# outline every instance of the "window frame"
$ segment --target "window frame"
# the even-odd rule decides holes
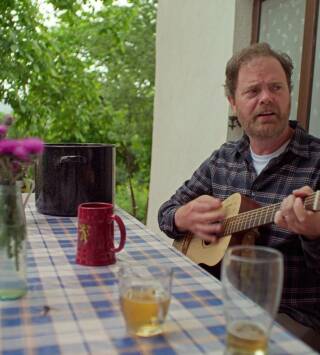
[[[316,42],[319,8],[319,0],[306,0],[305,10],[304,27],[300,73],[300,77],[298,99],[297,120],[301,126],[308,130],[309,128],[309,124],[311,105],[313,81],[314,65],[316,46]],[[259,42],[260,27],[261,11],[262,3],[269,0],[253,0],[252,17],[252,23],[251,44]]]

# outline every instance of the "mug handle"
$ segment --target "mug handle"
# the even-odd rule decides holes
[[[125,244],[126,240],[126,231],[125,226],[122,220],[119,216],[115,215],[112,215],[111,218],[113,220],[118,224],[120,232],[121,239],[120,240],[119,246],[116,248],[112,248],[112,250],[111,251],[116,253],[122,250]]]

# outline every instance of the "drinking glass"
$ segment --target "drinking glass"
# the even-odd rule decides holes
[[[119,276],[119,287],[121,311],[125,320],[127,329],[130,334],[144,337],[148,337],[159,334],[163,332],[163,326],[170,304],[172,279],[173,271],[171,268],[162,266],[135,266],[129,265],[120,267]]]
[[[281,253],[276,250],[267,247],[251,246],[235,246],[229,248],[224,257],[222,265],[222,279],[224,310],[226,321],[227,333],[225,354],[250,355],[260,355],[267,354],[268,348],[268,341],[271,328],[278,309],[282,292],[283,276],[283,257]]]

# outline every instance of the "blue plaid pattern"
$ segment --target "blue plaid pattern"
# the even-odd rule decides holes
[[[178,231],[174,223],[174,217],[176,209],[201,195],[209,195],[224,200],[234,193],[239,193],[252,199],[262,206],[279,203],[295,189],[308,185],[315,191],[320,189],[320,139],[309,135],[294,121],[290,121],[291,127],[295,129],[294,134],[285,151],[277,157],[273,158],[258,176],[253,165],[249,145],[249,138],[245,135],[238,141],[225,143],[206,160],[193,174],[191,178],[184,183],[168,201],[164,202],[159,211],[159,226],[169,237],[176,238],[182,237],[186,234]],[[256,239],[256,244],[271,247],[280,251],[284,258],[284,267],[285,273],[280,311],[287,314],[295,320],[320,332],[320,274],[319,270],[320,260],[320,240],[307,240],[301,235],[294,234],[273,224],[269,224],[259,228],[260,237]]]
[[[123,218],[127,231],[127,243],[124,250],[117,255],[117,264],[106,267],[85,267],[75,263],[77,236],[77,219],[73,218],[45,216],[37,213],[33,201],[28,204],[26,211],[28,230],[28,293],[24,298],[14,301],[1,301],[0,306],[0,353],[5,355],[44,354],[116,354],[124,355],[143,354],[157,355],[192,354],[222,354],[225,346],[225,322],[223,314],[220,283],[199,267],[170,246],[160,237],[147,230],[145,226],[128,214],[118,208],[117,213]],[[120,264],[153,264],[157,265],[162,263],[171,266],[175,269],[171,303],[164,334],[151,338],[135,338],[127,334],[119,306],[117,274]],[[311,349],[285,331],[282,327],[274,325],[270,342],[270,354],[312,354]],[[115,239],[119,238],[118,231]]]

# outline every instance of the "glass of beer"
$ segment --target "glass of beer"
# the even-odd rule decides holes
[[[129,333],[135,335],[143,337],[148,337],[159,334],[163,332],[163,325],[168,312],[171,296],[171,290],[173,270],[171,268],[163,266],[135,266],[129,265],[120,267],[119,276],[119,289],[121,310]]]
[[[226,320],[226,327],[227,333],[225,354],[258,355],[268,354],[268,340],[272,324],[278,310],[282,292],[283,276],[283,257],[281,253],[276,250],[267,247],[251,246],[235,246],[229,248],[224,257],[222,265],[222,280],[223,292],[224,312]]]

